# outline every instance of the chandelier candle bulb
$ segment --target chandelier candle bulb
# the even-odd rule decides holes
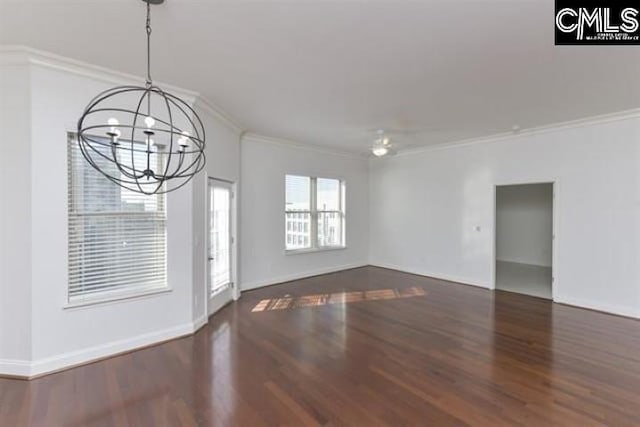
[[[153,117],[149,116],[147,116],[144,120],[145,123],[148,129],[151,129],[155,124],[155,120]]]
[[[184,131],[185,132],[182,132],[181,136],[178,140],[179,145],[184,148],[186,148],[188,145],[188,140],[189,136],[190,136],[188,132]]]
[[[109,131],[105,133],[110,137],[112,145],[117,145],[119,144],[118,140],[121,135],[121,131],[115,127],[119,125],[119,124],[118,120],[114,118],[110,118],[107,123],[111,126]]]
[[[110,130],[112,131],[110,132],[115,132],[116,128],[119,124],[119,121],[115,118],[109,118],[108,121],[108,125],[112,126],[111,127]]]

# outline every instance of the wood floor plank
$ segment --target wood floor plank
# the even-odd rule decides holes
[[[242,299],[222,309],[197,334],[30,381],[0,379],[0,426],[252,426],[426,425],[449,426],[640,426],[640,321],[552,303],[542,299],[504,292],[496,292],[374,267],[364,267],[291,282],[243,293]]]

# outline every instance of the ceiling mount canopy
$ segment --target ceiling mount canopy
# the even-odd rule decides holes
[[[163,90],[154,84],[151,77],[151,32],[150,9],[152,4],[161,4],[165,0],[142,0],[146,3],[147,73],[145,86],[118,86],[100,93],[89,102],[78,122],[77,129],[78,143],[82,154],[89,164],[108,179],[116,184],[135,192],[146,194],[166,193],[184,186],[192,177],[203,169],[205,164],[205,131],[201,120],[189,104],[177,96]]]

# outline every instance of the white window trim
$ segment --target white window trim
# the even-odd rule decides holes
[[[341,250],[348,249],[347,245],[343,246],[337,246],[325,246],[313,248],[289,249],[284,250],[285,255],[293,255],[309,253],[324,252]]]
[[[285,219],[287,214],[296,213],[310,214],[310,242],[311,246],[307,248],[286,249],[286,222],[285,225],[285,244],[284,255],[291,255],[331,251],[347,249],[346,240],[346,229],[345,188],[345,180],[338,178],[319,176],[311,176],[300,174],[291,173],[285,175],[302,176],[310,178],[310,189],[311,193],[310,198],[310,211],[287,211],[285,208]],[[340,213],[342,225],[341,228],[342,237],[341,235],[342,245],[328,245],[320,246],[318,243],[318,213]],[[338,193],[339,206],[339,210],[317,210],[317,180],[320,179],[333,179],[339,181],[339,195]]]
[[[66,303],[63,307],[64,310],[78,309],[89,306],[115,304],[158,296],[169,293],[174,290],[168,286],[164,288],[158,288],[146,290],[140,290],[128,292],[120,291],[113,291],[111,295],[107,295],[110,291],[105,291],[102,293],[96,293],[95,296],[83,299],[75,300]]]

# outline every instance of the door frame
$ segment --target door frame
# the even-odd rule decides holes
[[[206,234],[205,239],[204,262],[205,260],[204,278],[205,302],[204,306],[207,317],[212,315],[226,304],[226,302],[219,307],[214,307],[214,310],[210,312],[210,291],[209,286],[211,263],[209,262],[210,240],[210,198],[210,187],[213,181],[222,182],[229,185],[231,189],[231,198],[230,202],[231,242],[230,254],[231,260],[230,264],[231,270],[230,274],[231,286],[230,290],[231,294],[231,300],[234,301],[240,297],[240,292],[238,282],[238,241],[237,237],[238,231],[238,210],[237,183],[227,179],[215,177],[207,175],[205,189],[205,207],[206,211],[205,218],[205,226]]]
[[[491,273],[490,290],[496,290],[497,235],[497,188],[504,186],[519,185],[542,184],[552,184],[552,283],[552,301],[556,302],[558,294],[557,290],[560,283],[558,263],[559,231],[558,209],[560,198],[560,180],[556,178],[550,179],[543,178],[523,181],[508,181],[494,182],[492,189],[493,193],[493,209],[492,236],[491,260],[490,271]]]

